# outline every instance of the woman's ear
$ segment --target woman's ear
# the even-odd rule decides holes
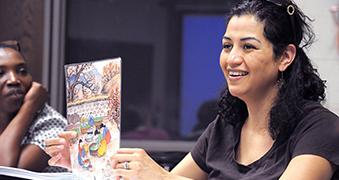
[[[280,61],[279,70],[280,72],[285,71],[288,66],[292,63],[295,58],[296,54],[296,48],[293,44],[289,44],[286,48],[281,57],[279,63]]]

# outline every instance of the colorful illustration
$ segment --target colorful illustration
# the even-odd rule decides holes
[[[77,131],[77,137],[71,139],[71,151],[72,171],[82,178],[90,180],[99,179],[110,179],[109,171],[111,170],[110,156],[120,147],[120,125],[121,103],[121,58],[109,59],[89,62],[65,65],[66,91],[67,95],[67,108],[68,130]]]

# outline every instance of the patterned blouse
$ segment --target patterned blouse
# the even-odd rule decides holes
[[[67,131],[67,120],[63,116],[50,106],[46,103],[42,108],[38,110],[34,120],[33,121],[26,134],[22,141],[21,146],[27,145],[29,144],[33,144],[38,146],[44,151],[46,147],[45,141],[46,139],[59,137],[59,133],[63,131]],[[48,167],[43,170],[43,172],[67,172],[67,169],[59,167],[48,166]]]

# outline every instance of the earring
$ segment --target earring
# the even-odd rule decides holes
[[[283,75],[283,71],[281,71],[280,79],[279,77],[277,84],[278,82],[278,89],[280,90],[284,84],[285,82]]]

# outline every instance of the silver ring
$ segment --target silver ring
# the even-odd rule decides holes
[[[129,169],[129,165],[127,161],[124,163],[124,167],[127,171]]]

